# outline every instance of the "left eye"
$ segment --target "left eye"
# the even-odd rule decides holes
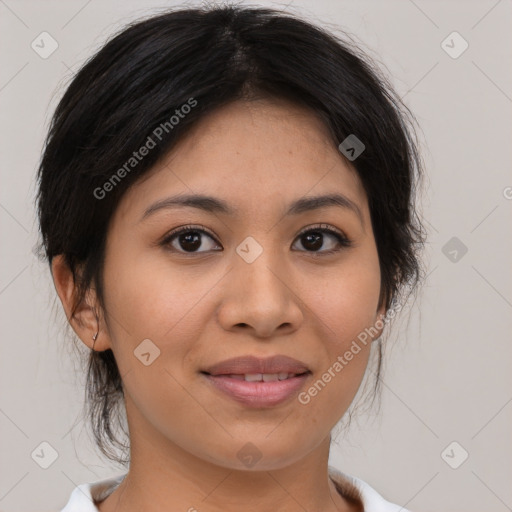
[[[351,241],[343,235],[332,229],[319,227],[317,228],[311,228],[299,234],[297,240],[301,241],[303,246],[307,249],[307,252],[317,252],[327,254],[333,253],[338,251],[345,247],[351,246]],[[320,250],[324,245],[326,238],[326,234],[328,239],[330,238],[331,242],[325,250]]]

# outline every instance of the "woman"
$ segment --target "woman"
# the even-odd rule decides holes
[[[419,251],[425,239],[412,198],[422,170],[407,112],[387,83],[355,47],[294,16],[273,10],[227,6],[176,10],[135,23],[115,36],[77,73],[56,109],[39,170],[38,209],[44,248],[60,300],[76,334],[90,350],[87,387],[89,414],[99,448],[107,457],[129,465],[129,471],[118,477],[77,486],[63,511],[218,510],[296,511],[392,511],[404,509],[387,501],[366,482],[328,467],[331,430],[346,413],[375,359],[378,385],[383,328],[419,284],[422,270]],[[127,419],[129,446],[118,439],[114,421]],[[115,450],[126,449],[124,459]]]

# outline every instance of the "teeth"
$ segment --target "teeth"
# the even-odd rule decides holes
[[[257,382],[261,381],[266,382],[283,381],[296,375],[292,373],[280,372],[282,373],[264,374],[258,373],[254,374],[236,375],[231,375],[232,378],[236,378],[239,380],[244,380],[250,382]]]
[[[230,375],[229,376],[229,377],[237,380],[245,380],[244,375],[234,374]]]
[[[259,373],[255,373],[257,374],[245,374],[245,381],[252,382],[261,381],[263,377],[263,374]]]
[[[293,377],[297,374],[284,372],[279,372],[281,373],[265,374],[258,373],[254,374],[230,374],[228,377],[237,380],[244,380],[248,382],[269,382],[280,381],[288,379]]]

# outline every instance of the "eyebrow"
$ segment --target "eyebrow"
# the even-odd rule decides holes
[[[197,194],[191,194],[187,195],[178,195],[165,198],[154,203],[146,209],[140,220],[142,221],[154,213],[163,209],[170,209],[184,207],[190,207],[199,209],[209,213],[216,213],[235,216],[239,213],[239,209],[229,205],[226,201],[212,196]],[[337,193],[317,196],[304,197],[292,202],[285,214],[286,215],[297,215],[305,212],[333,206],[340,207],[356,214],[364,227],[364,222],[362,213],[358,205],[346,196]]]

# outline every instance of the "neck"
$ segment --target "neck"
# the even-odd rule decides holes
[[[132,420],[130,431],[130,470],[118,488],[98,506],[100,512],[151,510],[155,512],[174,510],[181,510],[189,512],[227,512],[251,509],[260,512],[302,512],[306,510],[320,510],[324,512],[346,512],[354,510],[353,505],[339,494],[329,477],[328,464],[330,436],[305,457],[283,468],[257,471],[232,469],[223,467],[198,457],[183,449],[154,429],[148,434],[148,424],[134,425]]]

